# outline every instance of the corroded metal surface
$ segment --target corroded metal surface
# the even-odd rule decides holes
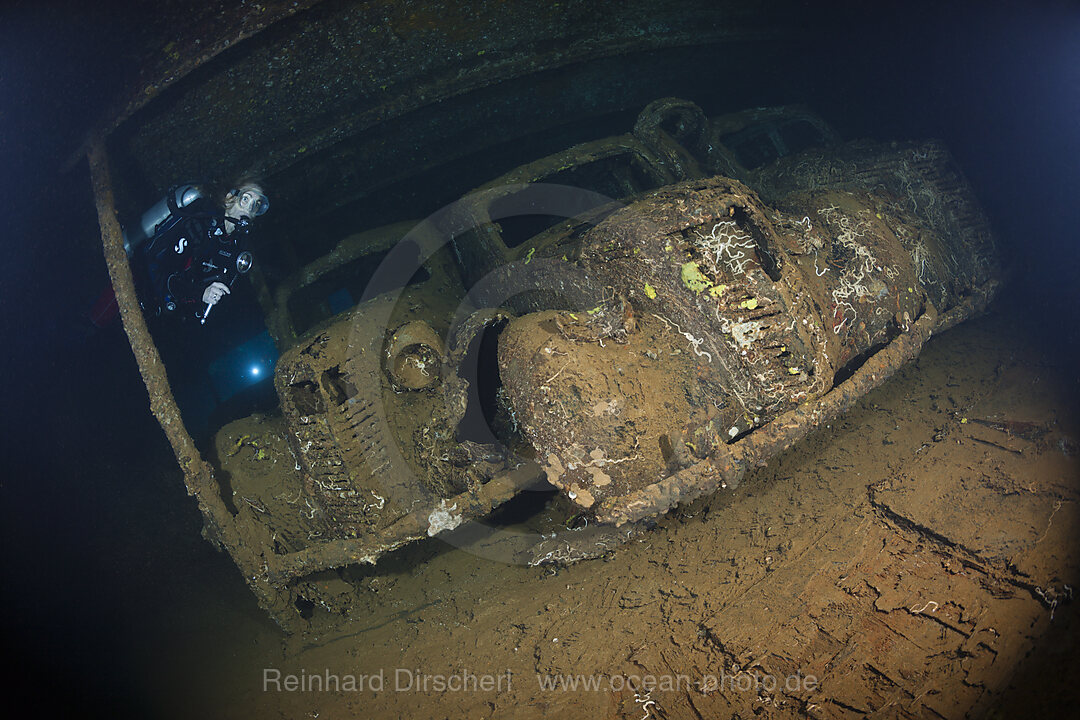
[[[431,509],[443,500],[482,485],[506,466],[500,451],[458,441],[454,432],[466,413],[467,403],[461,401],[457,368],[476,328],[464,328],[451,342],[445,357],[431,357],[425,370],[440,380],[410,392],[393,379],[397,335],[389,330],[423,322],[435,344],[449,329],[448,311],[413,301],[411,291],[400,305],[392,294],[370,299],[338,318],[334,324],[302,340],[279,359],[275,379],[283,416],[292,433],[290,441],[302,474],[305,504],[322,537],[376,537],[420,504]]]
[[[656,91],[610,82],[614,72],[636,55],[640,68],[633,78],[642,78],[664,64],[652,52],[776,38],[795,26],[796,16],[779,11],[784,3],[745,5],[668,0],[661,2],[572,1],[553,6],[525,2],[403,3],[326,0],[273,25],[229,51],[227,62],[206,62],[222,47],[244,35],[247,24],[213,39],[214,50],[193,51],[190,38],[175,46],[182,60],[160,71],[168,78],[189,73],[156,103],[141,109],[138,124],[124,123],[114,135],[115,147],[136,177],[154,187],[165,187],[179,177],[230,177],[246,171],[264,174],[283,203],[300,205],[319,198],[310,208],[322,212],[427,169],[566,122],[571,112],[581,119],[629,109],[646,101]],[[530,77],[538,91],[525,93],[500,86]],[[151,97],[166,83],[156,78],[143,83]],[[275,16],[273,3],[264,16]],[[484,132],[473,131],[482,120]]]
[[[969,307],[971,295],[985,298],[987,245],[969,242],[987,228],[981,216],[969,218],[970,232],[940,234],[887,190],[820,190],[797,192],[782,199],[783,211],[768,207],[746,185],[723,177],[670,185],[608,216],[583,236],[580,263],[592,285],[607,287],[611,297],[588,312],[537,313],[515,320],[504,334],[499,353],[504,383],[524,432],[545,464],[549,480],[585,508],[602,508],[601,518],[636,519],[670,508],[671,492],[645,503],[640,493],[672,475],[691,485],[690,477],[701,474],[702,489],[710,487],[708,461],[732,451],[760,459],[787,446],[781,439],[761,443],[778,425],[803,433],[826,408],[843,408],[913,356],[935,326],[937,312]],[[873,381],[843,382],[866,366],[871,362]],[[936,270],[948,264],[948,283],[938,283]]]
[[[822,119],[803,107],[761,108],[708,119],[696,104],[680,98],[666,97],[653,100],[640,112],[630,132],[580,144],[524,164],[486,183],[455,204],[454,223],[466,230],[449,233],[465,279],[478,303],[501,303],[505,299],[520,313],[557,307],[559,302],[569,306],[592,306],[601,294],[600,288],[567,287],[563,298],[554,298],[552,293],[508,292],[526,287],[530,283],[520,277],[530,269],[522,264],[532,258],[578,260],[582,234],[620,206],[618,201],[683,181],[721,174],[747,182],[762,175],[739,164],[736,151],[739,134],[766,124],[771,128],[803,127],[799,137],[813,144],[832,144],[838,140]],[[546,230],[536,222],[518,222],[521,216],[549,216]],[[795,151],[781,144],[769,149],[778,154]],[[473,286],[483,277],[486,284],[480,288]]]
[[[836,388],[814,402],[802,405],[780,416],[763,429],[732,445],[716,445],[704,460],[626,496],[605,501],[596,511],[599,521],[620,525],[650,517],[719,489],[737,486],[749,471],[760,463],[792,447],[814,430],[835,419],[871,390],[885,382],[905,363],[916,357],[934,330],[943,330],[958,322],[984,310],[996,290],[996,282],[992,281],[970,293],[970,297],[944,316],[939,316],[932,304],[910,327]]]
[[[788,158],[783,158],[753,174],[751,181],[768,200],[776,199],[782,209],[786,203],[785,196],[797,201],[799,191],[810,192],[826,189],[887,193],[892,196],[893,212],[914,215],[930,232],[917,237],[901,235],[901,239],[912,253],[918,282],[933,293],[933,301],[944,306],[973,283],[979,286],[999,275],[1001,271],[992,232],[976,196],[951,155],[940,141],[878,143],[859,141],[825,149],[815,148]],[[943,244],[933,247],[926,246],[935,240]]]
[[[107,136],[134,114],[174,84],[227,50],[278,22],[319,2],[319,0],[264,0],[258,3],[242,2],[226,6],[225,11],[211,5],[182,2],[154,2],[152,12],[147,13],[137,38],[126,38],[127,43],[143,46],[134,50],[140,61],[130,85],[104,114],[97,127],[93,128],[82,150],[70,160],[71,165],[86,151],[95,136]]]

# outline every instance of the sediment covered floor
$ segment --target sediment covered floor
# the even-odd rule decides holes
[[[345,618],[317,612],[310,632],[285,638],[257,607],[227,556],[214,553],[198,536],[198,520],[163,441],[138,452],[118,439],[110,480],[98,479],[90,504],[111,500],[93,522],[77,516],[71,528],[85,527],[87,568],[58,568],[56,595],[40,591],[12,636],[32,670],[34,653],[65,659],[72,683],[86,683],[88,697],[162,717],[486,717],[701,718],[734,716],[845,718],[877,712],[886,717],[946,717],[1055,713],[1077,697],[1069,678],[1080,668],[1070,645],[1077,635],[1073,594],[1080,572],[1076,527],[1080,489],[1077,373],[1067,350],[1046,340],[1014,292],[999,300],[990,313],[931,340],[921,356],[830,428],[759,470],[736,490],[707,498],[662,519],[658,528],[602,560],[560,569],[497,564],[436,540],[421,544],[381,565],[363,582],[369,593]],[[367,678],[365,690],[354,692],[264,690],[264,679],[291,675]],[[42,570],[25,558],[26,588],[38,589]],[[449,685],[475,675],[466,690],[441,689],[437,676]],[[53,606],[67,608],[51,626],[42,618]]]

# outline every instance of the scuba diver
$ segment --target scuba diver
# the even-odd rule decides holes
[[[204,197],[198,187],[188,186],[171,188],[165,198],[144,215],[140,228],[142,235],[128,238],[128,252],[140,257],[148,292],[143,304],[158,314],[175,314],[185,318],[197,318],[204,324],[214,306],[230,292],[235,279],[248,271],[252,264],[252,254],[245,249],[246,237],[253,219],[265,213],[270,205],[266,196],[258,183],[247,181],[226,192],[220,207]]]
[[[173,186],[164,198],[144,213],[138,226],[124,236],[127,254],[136,260],[133,267],[142,307],[156,315],[171,315],[205,323],[211,311],[223,297],[229,295],[237,278],[250,270],[253,260],[251,252],[246,249],[246,240],[252,221],[267,211],[270,203],[258,182],[247,180],[238,183],[224,195],[220,205],[207,198],[201,188],[193,185]],[[111,285],[95,305],[90,314],[91,322],[100,328],[108,324],[118,312]]]

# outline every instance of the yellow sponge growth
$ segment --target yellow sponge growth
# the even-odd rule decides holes
[[[701,271],[697,263],[693,261],[689,261],[681,266],[681,277],[684,284],[687,288],[699,294],[702,292],[711,288],[712,284]]]

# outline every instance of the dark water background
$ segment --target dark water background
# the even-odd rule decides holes
[[[140,671],[161,635],[190,628],[193,620],[165,614],[180,598],[210,609],[200,622],[219,630],[227,647],[231,621],[266,623],[228,558],[217,554],[199,537],[200,517],[186,494],[166,440],[153,418],[130,351],[119,328],[87,337],[80,316],[107,281],[85,161],[61,170],[88,127],[130,79],[146,42],[139,29],[153,26],[154,4],[129,1],[93,7],[75,2],[5,3],[0,10],[0,243],[3,255],[0,291],[3,350],[3,469],[1,474],[4,648],[17,671],[5,671],[6,703],[36,709],[43,717],[77,709],[81,715],[143,716],[156,690]],[[808,19],[806,52],[775,65],[739,68],[747,105],[805,102],[834,124],[845,138],[943,138],[971,180],[1017,271],[1006,301],[1029,305],[1033,322],[1061,335],[1060,352],[1077,348],[1076,313],[1080,306],[1080,13],[1074,3],[955,3],[949,10],[918,3],[884,10],[875,2],[821,11],[798,5]]]

